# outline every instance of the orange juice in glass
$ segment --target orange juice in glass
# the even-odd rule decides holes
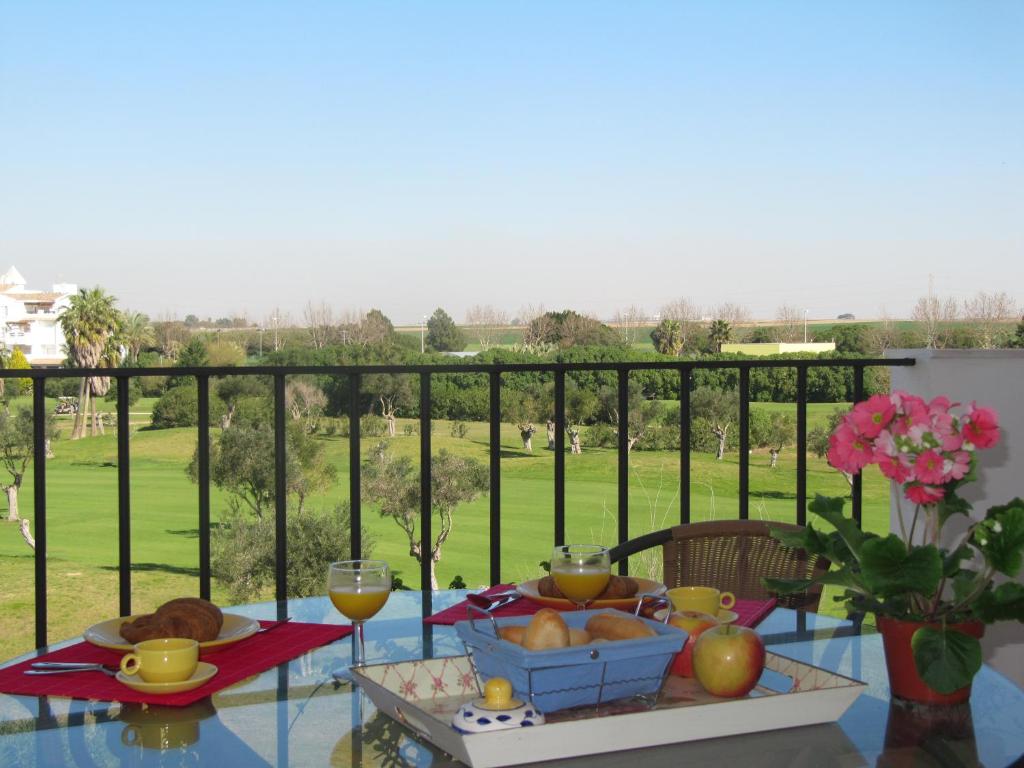
[[[387,600],[390,589],[383,587],[371,587],[363,589],[357,588],[351,591],[347,587],[331,588],[329,594],[330,598],[335,607],[344,615],[354,621],[365,621],[374,616],[383,606]]]
[[[391,578],[388,563],[380,560],[352,560],[330,563],[328,575],[328,595],[338,611],[351,620],[355,630],[351,667],[365,666],[365,648],[363,628],[364,623],[375,615],[386,603],[391,590]],[[346,681],[352,680],[349,668],[333,672],[335,679]]]
[[[551,574],[556,585],[565,597],[582,609],[591,601],[604,591],[610,577],[610,560],[607,548],[599,545],[574,545],[555,546],[551,562]]]

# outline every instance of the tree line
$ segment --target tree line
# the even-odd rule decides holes
[[[709,322],[685,299],[666,306],[650,336],[655,352],[633,349],[646,318],[636,307],[619,314],[615,328],[575,311],[524,310],[514,321],[525,325],[521,344],[496,347],[496,334],[509,320],[491,307],[473,307],[463,329],[440,307],[424,322],[421,339],[399,333],[380,309],[335,320],[327,308],[308,308],[306,328],[271,328],[250,329],[241,344],[237,336],[196,330],[198,320],[150,322],[144,314],[117,310],[114,298],[97,288],[80,290],[60,319],[67,341],[68,368],[244,366],[255,357],[265,365],[453,364],[445,353],[464,349],[472,332],[483,350],[472,362],[497,364],[548,362],[641,362],[666,358],[739,361],[743,356],[720,353],[721,345],[733,339],[748,318],[740,306],[722,305]],[[215,536],[214,568],[239,600],[247,599],[264,587],[273,574],[271,510],[274,500],[272,390],[268,377],[226,376],[213,383],[210,401],[211,424],[219,428],[211,445],[211,479],[229,494],[229,508]],[[335,474],[316,435],[346,430],[351,384],[348,376],[290,376],[286,392],[288,462],[286,473],[289,538],[302,552],[289,563],[292,594],[302,594],[322,577],[320,563],[348,551],[348,505],[309,512],[305,501],[334,483]],[[913,325],[847,324],[832,328],[838,351],[816,358],[874,356],[890,346],[1024,345],[1024,323],[1008,326],[1004,315],[1016,306],[1005,297],[981,294],[958,315],[950,303],[920,302]],[[480,464],[442,453],[435,457],[434,508],[441,522],[430,552],[418,551],[419,543],[410,532],[419,510],[418,487],[411,465],[390,455],[385,440],[364,466],[364,494],[410,535],[410,554],[419,562],[428,557],[432,574],[451,529],[455,507],[487,491],[486,473]],[[671,370],[637,370],[629,375],[627,450],[678,450],[680,434],[679,373]],[[618,445],[620,419],[615,371],[574,371],[567,374],[564,421],[571,452]],[[721,457],[738,446],[738,369],[693,370],[690,400],[691,448]],[[502,377],[501,419],[518,427],[524,451],[533,451],[533,435],[545,427],[548,449],[555,448],[552,374],[516,371]],[[365,436],[395,437],[398,418],[419,418],[418,375],[377,374],[364,376],[358,398]],[[447,373],[432,376],[431,419],[451,419],[453,436],[465,435],[465,422],[489,419],[489,380],[485,374]],[[32,456],[31,413],[10,407],[6,396],[24,391],[27,380],[10,381],[0,413],[0,461],[11,480],[3,483],[12,520],[17,518],[17,492]],[[144,395],[159,398],[153,409],[152,428],[195,426],[198,421],[197,393],[191,375],[132,379],[129,403]],[[95,400],[116,397],[116,386],[107,375],[47,381],[47,395],[78,397],[71,439],[102,433],[104,427]],[[796,440],[792,415],[751,411],[750,444],[768,450],[773,468],[782,449]],[[796,397],[796,369],[781,367],[750,370],[750,398],[756,402],[792,403]],[[808,369],[808,399],[812,402],[849,402],[853,395],[853,371],[839,366]],[[777,326],[742,331],[746,341],[793,340],[806,330],[796,309],[780,308]],[[889,389],[885,369],[868,369],[865,380],[867,395]],[[4,367],[26,367],[16,352],[0,356]],[[48,445],[58,435],[51,418],[46,426]],[[827,435],[813,434],[810,441],[815,452]],[[772,357],[783,360],[806,359],[799,354]],[[196,479],[195,458],[187,471]],[[22,520],[26,542],[32,538]]]

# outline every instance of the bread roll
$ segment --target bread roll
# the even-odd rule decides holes
[[[526,629],[526,625],[509,625],[511,626],[499,627],[498,632],[500,638],[522,646]]]
[[[542,650],[568,647],[570,641],[569,630],[565,622],[557,611],[549,608],[543,608],[534,615],[527,627],[523,640],[523,646],[529,650]]]
[[[592,639],[590,635],[586,630],[573,628],[569,628],[570,642],[570,646],[586,645],[591,643]]]
[[[595,597],[594,600],[625,599],[633,597],[638,591],[639,586],[637,581],[630,577],[611,575],[607,584],[602,593]],[[538,580],[537,590],[540,596],[563,599],[567,599],[558,587],[552,576],[548,575]]]
[[[608,640],[624,640],[651,637],[657,634],[649,625],[639,619],[622,615],[616,615],[608,613],[603,613],[591,617],[586,624],[586,629],[593,638],[600,638]]]

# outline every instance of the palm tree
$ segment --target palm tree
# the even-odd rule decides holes
[[[676,356],[681,353],[683,346],[682,328],[680,322],[669,318],[664,318],[650,334],[656,350],[661,353]]]
[[[138,363],[139,354],[145,348],[156,345],[156,338],[153,326],[150,324],[149,317],[141,312],[123,312],[120,336],[120,342],[125,348],[129,360],[133,365]]]
[[[74,367],[90,368],[101,367],[116,367],[119,357],[114,343],[121,325],[121,314],[114,305],[116,299],[98,287],[91,289],[81,289],[77,295],[71,297],[68,309],[59,318],[67,342],[70,361]],[[88,377],[82,379],[79,392],[79,408],[76,414],[71,439],[77,439],[84,436],[90,402],[93,414],[92,435],[96,434],[101,429],[94,399],[96,395],[102,396],[110,387],[109,377]]]
[[[730,341],[732,328],[728,321],[720,319],[716,319],[710,323],[708,335],[709,346],[715,351],[720,352],[723,344]]]

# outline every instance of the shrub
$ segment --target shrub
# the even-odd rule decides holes
[[[679,438],[680,434],[678,424],[674,426],[655,424],[647,427],[642,438],[638,442],[634,449],[645,450],[679,450],[680,443]]]
[[[169,389],[157,402],[154,406],[152,416],[152,427],[157,428],[164,428],[198,426],[198,396],[194,386],[186,385]],[[226,411],[223,401],[211,393],[209,401],[210,425],[219,425]]]
[[[168,377],[164,376],[147,376],[138,378],[140,385],[143,397],[161,397],[167,390]]]
[[[134,405],[142,396],[142,389],[140,381],[137,377],[129,380],[128,393],[128,402],[129,406]],[[110,388],[105,397],[105,401],[116,402],[119,383],[116,379],[112,379]]]
[[[271,590],[275,576],[275,520],[271,515],[258,520],[242,514],[236,509],[213,535],[211,565],[213,576],[225,585],[233,604],[248,602]],[[347,558],[350,552],[350,514],[348,504],[344,503],[329,511],[320,512],[290,513],[287,518],[288,561],[287,566],[287,594],[289,598],[323,595],[327,563]],[[362,534],[365,556],[369,556],[373,541],[365,529]]]
[[[7,369],[18,369],[23,370],[30,369],[31,367],[26,357],[20,348],[15,347],[6,362]],[[30,394],[33,388],[32,379],[27,377],[18,379],[7,379],[7,385],[17,394]]]
[[[465,438],[469,430],[468,426],[465,422],[458,420],[451,423],[451,436],[457,438]]]
[[[587,428],[585,432],[581,437],[582,444],[599,447],[614,448],[617,444],[617,436],[611,426],[605,423],[599,423]]]
[[[387,429],[386,421],[381,417],[370,414],[362,417],[360,421],[360,433],[361,437],[379,437],[384,435]]]
[[[272,424],[274,416],[271,399],[257,395],[239,396],[235,401],[235,410],[231,424],[252,426],[262,424]]]
[[[46,380],[45,385],[45,393],[46,397],[56,399],[59,397],[78,397],[81,378],[51,378]]]
[[[712,430],[712,423],[704,417],[695,417],[692,421],[690,439],[691,450],[706,453],[716,453],[718,448],[719,440]],[[739,442],[738,427],[734,422],[730,427],[727,433],[726,444],[726,452],[737,450]]]
[[[333,437],[337,433],[338,429],[337,419],[329,418],[325,418],[323,427],[324,429],[324,434],[329,437]]]

